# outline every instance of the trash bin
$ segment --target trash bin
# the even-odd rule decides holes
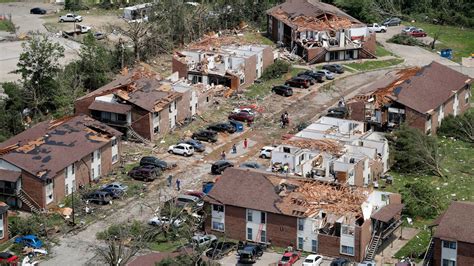
[[[233,120],[229,120],[230,123],[236,128],[236,132],[242,132],[244,128],[243,123],[242,123],[238,121]]]
[[[202,188],[202,192],[206,194],[208,194],[210,192],[214,185],[214,182],[203,182]]]
[[[440,53],[441,55],[441,57],[448,58],[448,59],[452,59],[452,49],[442,49]]]

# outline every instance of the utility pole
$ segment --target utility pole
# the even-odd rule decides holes
[[[74,227],[76,225],[75,220],[75,213],[74,198],[74,193],[75,189],[73,185],[72,190],[72,203],[71,201],[72,207],[72,223]]]

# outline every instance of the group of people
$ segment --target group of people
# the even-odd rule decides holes
[[[232,151],[230,151],[234,154],[238,153],[237,152],[237,147],[235,143],[232,146]],[[243,142],[243,147],[245,150],[248,146],[248,141],[246,137]],[[221,153],[221,160],[226,160],[226,154],[224,150]]]
[[[282,113],[280,120],[280,124],[282,128],[284,128],[289,125],[289,119],[288,112],[284,111],[286,112]]]

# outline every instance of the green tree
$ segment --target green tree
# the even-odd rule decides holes
[[[22,122],[23,120],[22,112],[26,105],[24,99],[22,95],[21,87],[17,83],[10,82],[1,84],[5,93],[8,97],[0,101],[0,141],[3,141],[15,134],[19,133],[25,129],[25,127]]]
[[[89,33],[84,37],[83,43],[81,47],[79,65],[81,73],[82,78],[82,82],[85,88],[90,90],[94,90],[104,85],[109,81],[109,77],[111,72],[111,56],[109,52],[101,45],[97,41],[91,33]]]
[[[34,35],[29,41],[23,44],[23,51],[20,55],[19,61],[15,72],[21,74],[21,82],[23,87],[24,97],[27,106],[30,110],[33,116],[47,114],[56,108],[54,104],[54,98],[57,92],[58,86],[56,78],[61,69],[59,61],[64,55],[64,49],[60,44],[50,41],[46,35]]]
[[[54,97],[54,101],[56,108],[54,115],[56,117],[61,117],[66,115],[70,115],[74,113],[74,101],[79,97],[85,94],[86,90],[84,87],[83,82],[84,76],[86,76],[81,68],[81,64],[78,60],[70,63],[63,68],[57,78],[58,86],[58,90]]]
[[[474,109],[471,109],[463,114],[455,117],[451,115],[447,117],[443,120],[441,125],[437,132],[440,135],[448,137],[452,137],[466,142],[474,143]]]
[[[413,217],[433,218],[439,214],[442,209],[443,205],[440,200],[441,196],[439,192],[427,181],[420,180],[412,183],[406,184],[400,191],[405,205],[405,209],[408,214]]]

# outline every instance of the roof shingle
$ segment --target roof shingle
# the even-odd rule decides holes
[[[470,243],[474,243],[474,202],[465,202],[453,201],[441,218],[438,222],[439,224],[435,230],[434,237],[447,240],[452,240]]]

